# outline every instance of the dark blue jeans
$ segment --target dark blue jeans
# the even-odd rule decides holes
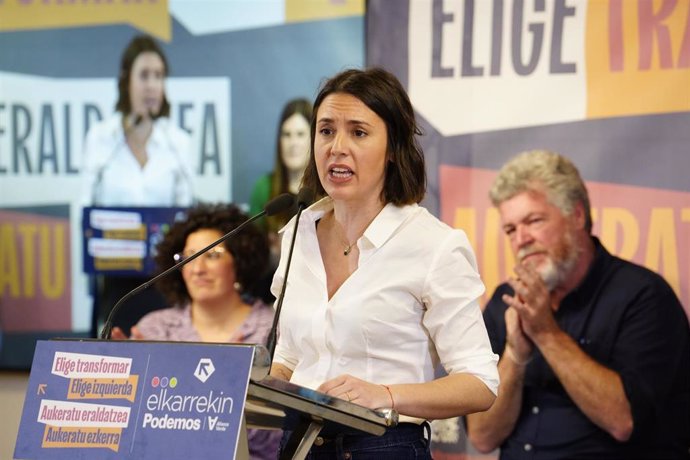
[[[334,432],[325,426],[305,459],[312,460],[329,460],[333,459],[344,460],[397,460],[418,459],[431,460],[430,445],[430,426],[426,422],[421,425],[410,423],[402,423],[395,427],[389,429],[381,436],[370,435],[361,432],[347,431]]]

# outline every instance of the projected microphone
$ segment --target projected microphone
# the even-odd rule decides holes
[[[182,260],[151,279],[145,282],[126,294],[114,305],[109,314],[100,335],[100,339],[109,339],[114,325],[113,322],[118,311],[127,299],[144,290],[172,272],[178,270],[183,266],[199,257],[217,245],[232,237],[239,232],[246,226],[265,215],[271,216],[282,212],[291,207],[294,202],[294,197],[288,193],[284,193],[273,199],[265,206],[264,210],[248,219],[228,233],[192,255]]]
[[[276,303],[274,318],[271,329],[269,333],[266,345],[269,353],[270,361],[272,364],[277,340],[277,328],[287,284],[289,271],[290,266],[297,234],[299,220],[303,210],[310,205],[313,200],[313,192],[309,189],[303,188],[298,191],[297,202],[298,207],[295,219],[293,231],[286,264],[282,287]]]
[[[143,121],[144,117],[140,114],[136,114],[134,119],[132,123],[125,131],[125,133],[127,133],[139,125]]]
[[[127,142],[127,136],[130,132],[141,124],[144,118],[141,114],[136,114],[130,125],[125,127],[123,131],[123,137],[118,141],[113,149],[100,166],[95,176],[96,178],[91,189],[91,202],[95,205],[101,205],[101,187],[103,179],[103,174],[105,170],[110,164],[120,148]]]

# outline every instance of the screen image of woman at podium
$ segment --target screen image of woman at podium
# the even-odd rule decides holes
[[[273,308],[253,297],[253,288],[268,261],[268,244],[265,236],[255,227],[250,225],[234,236],[159,281],[159,287],[171,307],[147,313],[131,330],[131,339],[231,343],[265,343],[273,320]],[[247,220],[246,216],[235,205],[198,205],[189,209],[186,219],[174,224],[159,245],[156,262],[160,272],[209,245]],[[251,459],[275,459],[282,432],[273,430],[248,430],[249,451]],[[114,328],[112,339],[126,339],[126,334],[119,328]]]
[[[492,352],[478,301],[484,290],[470,243],[463,231],[448,227],[418,204],[426,192],[425,161],[415,135],[420,134],[409,98],[397,78],[383,69],[346,70],[325,82],[315,100],[310,161],[302,184],[322,198],[302,213],[280,319],[279,336],[270,375],[371,409],[392,408],[399,412],[401,424],[379,437],[349,430],[341,426],[324,426],[311,450],[312,458],[420,458],[430,458],[428,420],[454,417],[488,409],[495,399],[498,385],[497,356]],[[294,227],[291,222],[284,229],[281,260],[272,285],[273,294],[280,293]],[[435,368],[440,363],[448,375],[435,379]]]
[[[84,205],[109,206],[188,206],[192,204],[193,196],[190,138],[186,132],[173,124],[169,118],[170,106],[165,93],[165,80],[169,72],[167,60],[161,48],[151,36],[140,35],[133,38],[123,52],[118,79],[118,97],[115,114],[91,127],[85,138],[82,169],[83,183],[81,199]]]
[[[190,137],[186,132],[173,124],[169,118],[170,106],[165,93],[165,80],[169,72],[168,62],[157,42],[149,35],[138,35],[131,40],[122,54],[118,79],[118,97],[115,114],[91,127],[86,135],[83,154],[81,202],[82,206],[125,207],[187,207],[193,203],[193,195]],[[96,336],[98,327],[117,300],[146,280],[146,276],[116,276],[104,272],[94,285],[94,317],[91,331]],[[154,289],[148,289],[131,301],[150,308],[159,307],[162,299]],[[127,307],[125,315],[119,318],[120,324],[127,329],[139,318],[126,316],[141,309]]]

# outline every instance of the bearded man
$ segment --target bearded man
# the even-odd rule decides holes
[[[501,169],[489,193],[517,261],[513,277],[498,287],[483,314],[494,352],[502,355],[499,363],[500,385],[497,400],[488,411],[467,416],[468,436],[477,449],[486,453],[500,446],[502,459],[577,459],[582,458],[643,459],[690,458],[690,329],[685,311],[668,283],[657,273],[611,255],[591,233],[592,223],[588,193],[576,167],[567,158],[549,151],[532,151],[519,154]]]

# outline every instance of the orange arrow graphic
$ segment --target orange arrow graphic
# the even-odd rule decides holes
[[[39,384],[38,387],[37,393],[38,395],[45,394],[45,390],[47,386],[47,384]]]

